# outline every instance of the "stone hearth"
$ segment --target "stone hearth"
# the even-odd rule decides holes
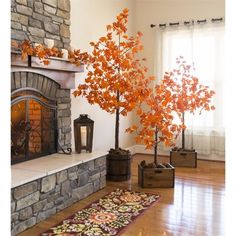
[[[12,166],[11,199],[11,214],[12,236],[21,232],[44,220],[76,202],[105,187],[106,183],[106,152],[100,151],[96,151],[92,153],[73,154],[69,156],[64,154],[54,154],[37,159],[17,164]]]

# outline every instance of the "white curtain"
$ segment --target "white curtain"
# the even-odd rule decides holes
[[[216,110],[208,112],[204,112],[200,115],[194,115],[187,114],[186,122],[187,126],[186,137],[186,148],[194,148],[200,154],[207,155],[207,159],[211,159],[224,160],[225,148],[224,116],[225,112],[224,71],[224,23],[207,23],[202,25],[198,25],[170,27],[163,29],[157,29],[156,56],[156,72],[158,79],[161,79],[165,71],[169,71],[176,67],[176,57],[183,56],[189,64],[194,63],[195,70],[195,74],[199,79],[200,83],[207,85],[216,92],[213,103],[216,108]],[[181,137],[178,138],[177,145],[181,148]]]

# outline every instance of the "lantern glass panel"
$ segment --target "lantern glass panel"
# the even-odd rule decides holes
[[[87,126],[82,126],[80,127],[81,137],[81,146],[83,147],[87,146],[87,139],[88,135],[87,134]]]

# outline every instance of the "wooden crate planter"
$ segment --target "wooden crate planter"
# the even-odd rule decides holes
[[[175,169],[173,166],[170,168],[143,168],[142,166],[138,165],[138,185],[144,188],[157,188],[155,187],[164,188],[172,188],[174,187],[175,177]]]
[[[197,152],[195,150],[191,151],[185,151],[179,150],[175,151],[174,150],[170,151],[170,161],[171,165],[175,166],[176,167],[186,167],[197,168]]]

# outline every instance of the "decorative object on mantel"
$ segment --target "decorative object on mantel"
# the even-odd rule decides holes
[[[185,122],[185,113],[189,112],[194,115],[198,110],[200,115],[204,109],[206,111],[214,110],[215,108],[212,104],[211,106],[212,99],[215,92],[209,89],[209,87],[199,83],[199,79],[193,75],[194,71],[194,67],[188,64],[182,56],[178,57],[180,58],[176,58],[177,68],[173,69],[168,75],[176,84],[178,92],[177,101],[177,105],[176,109],[183,125],[182,128],[182,147],[180,148],[176,147],[170,151],[170,162],[173,166],[180,167],[190,167],[197,168],[197,152],[193,149],[189,150],[185,148],[185,131],[186,127]]]
[[[47,231],[41,234],[41,236],[66,235],[82,235],[86,236],[101,235],[119,235],[138,217],[146,210],[152,205],[158,201],[159,197],[157,194],[153,194],[141,192],[137,192],[128,190],[121,189],[117,189],[112,192],[108,194],[81,210],[80,210],[59,224],[51,228]]]
[[[34,44],[27,40],[25,40],[21,43],[17,43],[16,41],[12,40],[11,43],[12,49],[13,47],[16,51],[20,50],[21,51],[21,55],[23,62],[27,57],[32,56],[39,58],[40,62],[41,62],[45,65],[49,65],[51,63],[51,59],[54,58],[61,59],[59,58],[68,59],[70,63],[74,64],[79,67],[82,65],[87,63],[88,59],[88,53],[86,52],[80,52],[80,50],[69,51],[65,49],[61,50],[55,47],[51,48],[41,44]],[[63,58],[63,53],[65,54]]]
[[[84,96],[90,104],[98,104],[100,108],[111,114],[115,114],[115,147],[110,149],[107,158],[107,179],[114,181],[122,181],[130,179],[131,174],[131,170],[130,166],[131,162],[131,155],[129,151],[119,147],[119,129],[120,115],[125,116],[135,108],[137,104],[147,97],[150,91],[149,84],[153,79],[153,77],[146,77],[147,68],[141,64],[142,60],[137,59],[137,53],[143,49],[140,39],[143,33],[138,32],[135,37],[130,37],[126,34],[127,30],[126,25],[128,21],[128,9],[124,9],[117,17],[117,19],[114,23],[107,25],[107,34],[99,39],[98,42],[91,42],[92,49],[92,53],[87,55],[87,67],[88,73],[84,84],[80,84],[74,94],[76,96]],[[76,54],[73,55],[76,59]]]
[[[50,48],[45,46],[46,45],[38,44],[33,44],[31,43],[27,40],[25,40],[20,44],[13,40],[11,43],[12,47],[16,49],[20,49],[21,50],[22,60],[27,60],[25,59],[29,56],[35,56],[39,58],[45,65],[48,65],[50,62],[50,57],[56,57],[61,58],[62,56],[62,54],[60,50],[54,47]]]
[[[75,149],[77,153],[81,153],[82,150],[85,150],[89,152],[92,152],[93,136],[94,121],[89,118],[87,114],[81,114],[80,117],[74,120],[74,133],[75,145]]]
[[[62,57],[67,60],[68,60],[68,50],[64,49],[61,49],[62,55],[63,53]]]
[[[53,49],[54,44],[54,40],[53,39],[49,39],[45,38],[44,41],[46,46],[51,49],[52,47]]]
[[[175,85],[172,80],[168,76],[164,76],[160,83],[156,85],[151,94],[137,110],[137,116],[139,117],[140,123],[138,126],[134,125],[127,129],[126,131],[131,133],[136,132],[136,142],[145,144],[147,149],[154,148],[154,162],[149,164],[143,161],[138,165],[138,182],[141,187],[174,187],[174,180],[175,170],[173,166],[168,163],[164,163],[162,164],[157,162],[157,148],[159,143],[163,142],[167,146],[173,146],[175,142],[177,136],[180,131],[182,126],[174,123],[174,119],[176,103],[177,92]],[[145,106],[145,109],[141,108]]]

